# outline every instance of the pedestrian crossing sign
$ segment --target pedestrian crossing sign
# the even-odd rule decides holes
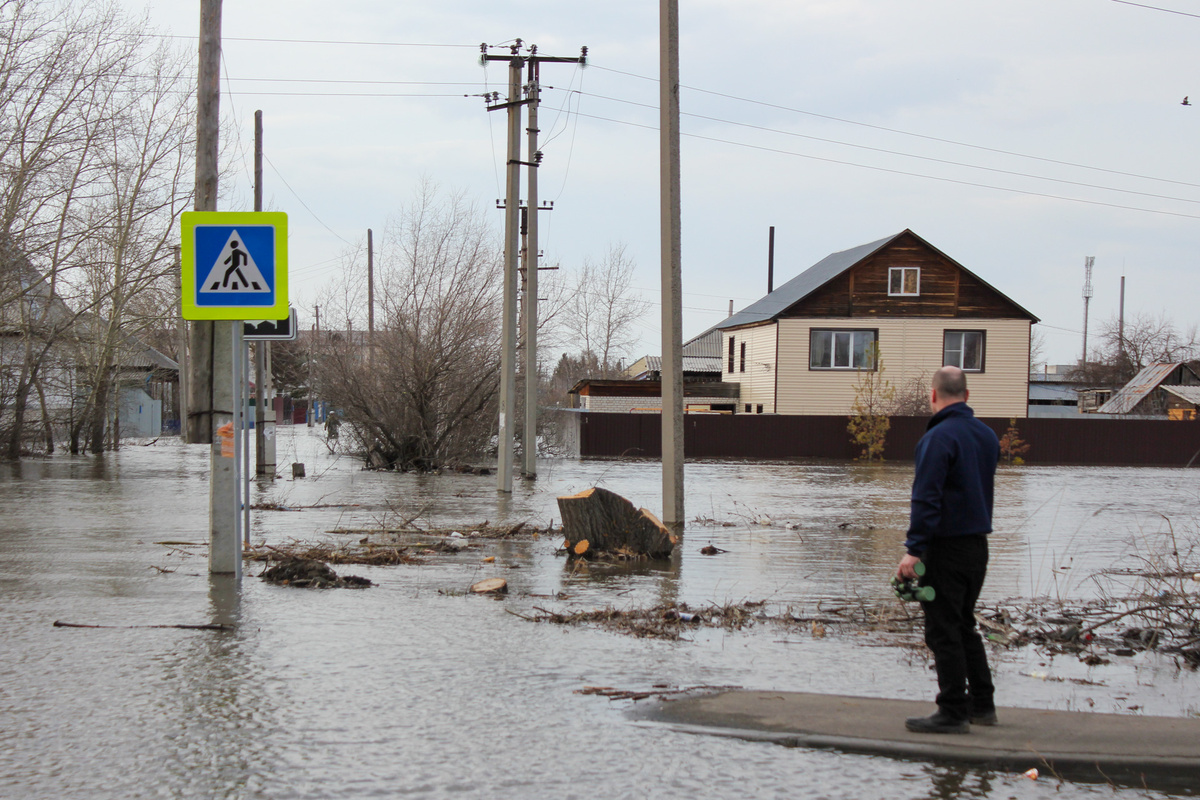
[[[185,212],[182,216],[181,250],[183,318],[190,320],[286,319],[289,314],[287,286],[287,214],[280,212]]]

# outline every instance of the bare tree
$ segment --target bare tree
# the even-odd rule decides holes
[[[1120,385],[1126,383],[1145,367],[1154,363],[1174,363],[1194,361],[1200,356],[1200,335],[1195,324],[1185,328],[1179,327],[1164,314],[1156,315],[1140,312],[1125,320],[1123,328],[1116,317],[1109,318],[1100,327],[1100,345],[1095,352],[1093,360],[1080,366],[1074,373],[1078,379],[1096,385]]]
[[[929,416],[932,412],[930,404],[931,376],[929,372],[922,370],[903,379],[899,384],[894,387],[894,395],[887,413],[891,416]]]
[[[635,264],[626,254],[625,244],[613,244],[599,263],[586,258],[575,278],[571,300],[563,323],[566,330],[579,347],[579,352],[592,354],[600,366],[602,378],[616,372],[618,362],[638,340],[636,325],[651,306],[631,288]]]
[[[78,364],[83,372],[81,412],[73,415],[70,440],[72,453],[79,451],[79,432],[88,430],[88,450],[101,452],[123,370],[122,358],[129,358],[133,339],[154,330],[173,315],[175,264],[171,245],[179,218],[190,197],[189,156],[193,150],[190,94],[179,91],[185,84],[185,62],[162,48],[137,61],[139,73],[117,114],[115,131],[96,146],[103,168],[102,195],[90,204],[92,215],[82,272],[86,277],[85,296],[98,312],[89,318],[91,332]]]
[[[62,337],[79,337],[78,316],[94,312],[99,297],[80,293],[88,279],[74,275],[90,262],[86,248],[94,244],[100,206],[109,201],[112,173],[128,170],[115,144],[138,132],[128,109],[139,102],[146,87],[138,71],[146,65],[141,27],[120,16],[114,3],[85,5],[27,0],[0,1],[0,250],[3,256],[0,270],[17,277],[0,287],[0,308],[7,319],[19,319],[24,352],[18,363],[6,356],[4,367],[15,374],[10,402],[0,409],[7,456],[17,456],[23,442],[25,418],[31,393],[36,393],[47,423],[45,369]],[[164,236],[173,228],[169,219],[159,221]]]
[[[1035,327],[1031,327],[1029,354],[1029,371],[1031,375],[1045,366],[1046,337],[1043,331]]]
[[[326,295],[331,318],[345,323],[344,329],[318,343],[314,376],[320,393],[344,414],[343,421],[365,449],[369,464],[428,469],[483,453],[495,431],[495,413],[498,388],[502,259],[498,238],[481,211],[459,194],[443,194],[426,180],[413,202],[387,221],[375,270],[378,277],[375,348],[368,348],[364,330],[365,294],[357,277],[344,279]]]
[[[869,462],[877,459],[882,460],[886,442],[886,436],[891,424],[889,414],[895,400],[895,388],[884,376],[885,369],[881,353],[877,345],[873,344],[868,347],[868,362],[872,367],[859,370],[855,387],[855,398],[851,408],[847,430],[854,444],[861,447],[860,458]]]

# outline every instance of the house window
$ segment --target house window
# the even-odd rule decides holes
[[[756,413],[761,414],[763,413],[763,405],[761,404],[757,404],[756,407]]]
[[[739,371],[743,373],[746,371],[746,343],[742,342],[740,345],[740,367]]]
[[[752,408],[751,404],[747,403],[746,405],[745,403],[745,413],[751,413],[751,408]]]
[[[895,267],[889,269],[889,296],[919,296],[920,271],[919,267]]]
[[[728,351],[728,372],[732,374],[734,372],[735,346],[735,337],[731,335],[729,338]]]
[[[984,372],[985,338],[985,331],[947,330],[944,334],[944,347],[943,364],[949,366],[955,366],[969,372]]]
[[[877,339],[877,330],[848,330],[810,329],[810,369],[862,369],[873,370],[875,346]]]

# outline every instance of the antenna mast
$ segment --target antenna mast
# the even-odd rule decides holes
[[[1093,288],[1092,279],[1094,260],[1094,256],[1089,256],[1085,258],[1085,280],[1082,292],[1084,303],[1083,332],[1083,343],[1081,365],[1086,365],[1087,361],[1087,345],[1089,304],[1093,294]]]

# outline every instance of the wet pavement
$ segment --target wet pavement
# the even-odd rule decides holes
[[[688,463],[688,525],[678,554],[667,564],[573,570],[554,554],[554,536],[485,543],[459,554],[433,554],[419,565],[345,568],[379,584],[368,591],[310,591],[263,584],[252,564],[241,588],[206,574],[207,449],[165,440],[99,457],[61,457],[0,466],[0,782],[2,797],[472,797],[504,793],[520,797],[1034,797],[1147,796],[1147,790],[1028,780],[1018,773],[703,736],[630,720],[628,702],[576,694],[583,687],[726,686],[923,701],[934,695],[933,675],[923,654],[850,634],[819,638],[803,631],[698,629],[681,642],[642,640],[591,628],[530,623],[513,614],[680,602],[701,606],[762,599],[776,606],[882,599],[900,550],[911,465]],[[1199,471],[1023,467],[1000,473],[993,564],[985,599],[1091,596],[1135,577],[1092,578],[1096,569],[1168,558],[1170,537],[1194,538]],[[328,452],[316,431],[281,428],[279,462],[304,461],[309,477],[256,487],[255,500],[302,510],[253,512],[252,539],[261,543],[343,540],[416,514],[425,528],[525,521],[543,527],[557,516],[554,497],[600,484],[658,512],[661,506],[658,463],[546,460],[536,482],[518,482],[511,499],[496,495],[494,477],[365,473],[353,459]],[[1029,708],[1191,718],[1200,710],[1197,676],[1166,655],[1143,653],[1099,667],[1025,648],[994,652],[1001,703]],[[138,627],[55,629],[53,621],[119,626],[230,622],[230,632]],[[511,593],[501,601],[466,594],[470,583],[494,575],[508,579]],[[709,542],[729,552],[712,558],[698,553]]]
[[[915,734],[905,729],[906,718],[929,716],[933,707],[927,702],[792,692],[730,690],[664,701],[640,717],[672,724],[678,730],[772,742],[793,747],[830,748],[845,752],[887,755],[900,758],[955,762],[1025,774],[1030,770],[1052,777],[1139,787],[1150,786],[1187,790],[1195,788],[1200,778],[1200,719],[1192,717],[1156,717],[1055,710],[998,707],[996,725],[971,725],[968,734]]]

